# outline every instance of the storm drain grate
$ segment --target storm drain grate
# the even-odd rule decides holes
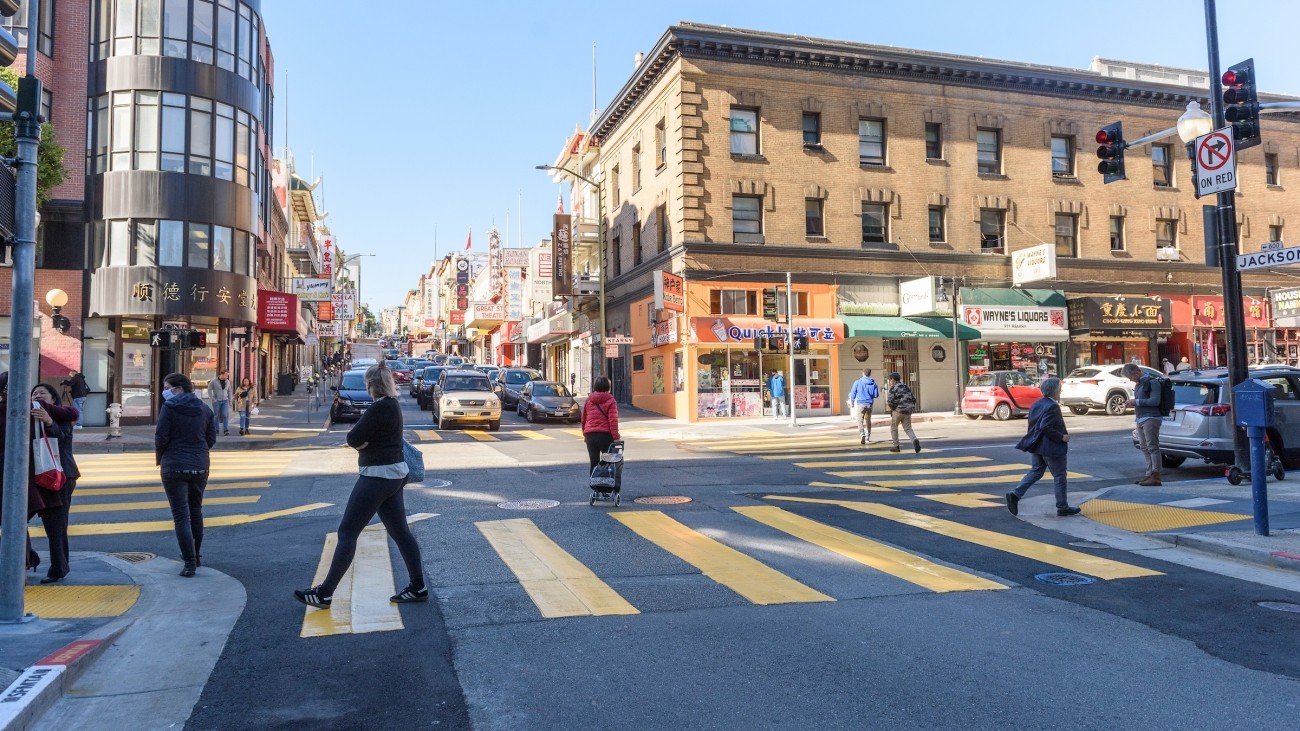
[[[1288,602],[1262,601],[1264,602],[1258,602],[1258,606],[1274,610],[1300,614],[1300,604]]]
[[[543,499],[532,499],[528,500],[509,501],[498,503],[497,507],[508,510],[538,510],[551,508],[561,505],[558,501]]]
[[[639,504],[656,505],[668,505],[683,504],[692,502],[691,498],[683,496],[645,496],[636,498],[632,501]]]
[[[1043,583],[1058,586],[1078,586],[1092,584],[1096,582],[1095,578],[1083,575],[1072,573],[1058,572],[1060,573],[1048,573],[1035,575],[1035,579]]]
[[[1080,548],[1095,549],[1105,549],[1111,547],[1107,544],[1095,541],[1083,540],[1070,542],[1069,545]]]
[[[109,555],[129,563],[138,564],[156,558],[155,554],[144,552],[120,552],[116,553],[110,553]]]

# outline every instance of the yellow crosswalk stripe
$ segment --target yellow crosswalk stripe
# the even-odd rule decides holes
[[[169,520],[103,523],[94,524],[74,523],[69,526],[69,536],[95,535],[109,535],[154,532],[168,532],[174,529],[173,521]],[[331,503],[313,503],[311,504],[257,514],[243,514],[209,517],[205,516],[204,523],[207,528],[231,526],[263,521],[312,511],[331,506]],[[33,525],[29,530],[33,537],[45,537],[44,529]]]
[[[833,476],[850,478],[855,477],[925,475],[955,475],[1013,471],[1019,473],[1023,473],[1025,469],[1024,465],[1014,464],[981,464],[981,465],[962,467],[943,467],[888,469],[878,469],[839,471],[831,471],[827,473]]]
[[[441,441],[443,438],[439,432],[435,430],[414,430],[414,432],[420,441]]]
[[[749,506],[731,508],[742,515],[877,570],[936,592],[990,590],[1007,589],[1005,585],[965,572],[935,563],[926,559],[846,531],[814,521],[773,506]]]
[[[849,438],[855,446],[859,438],[854,434],[850,435],[847,431],[841,434],[831,434],[783,435],[771,432],[761,435],[744,438],[722,439],[710,441],[707,445],[724,449],[735,446],[768,445],[797,447],[801,445],[831,441],[848,443]]]
[[[524,438],[536,440],[550,440],[555,438],[540,431],[526,430],[512,431],[510,433]]]
[[[734,591],[754,603],[763,605],[785,603],[834,601],[834,599],[803,584],[748,556],[688,527],[659,511],[640,512],[615,512],[612,516],[641,536],[699,569],[704,575]]]
[[[160,479],[156,472],[142,474],[101,477],[92,476],[83,478],[77,481],[79,486],[128,486],[137,485],[143,481],[156,481]],[[222,480],[243,480],[251,478],[268,478],[267,470],[245,470],[239,471],[233,470],[212,472],[209,477]]]
[[[872,480],[872,484],[884,487],[903,488],[957,486],[963,486],[981,484],[1017,484],[1023,475],[1016,473],[1006,475],[992,476],[976,476],[939,479],[935,478],[911,480]],[[1091,476],[1085,474],[1070,472],[1067,477],[1074,480],[1091,479]],[[1022,465],[1019,470],[1025,469]]]
[[[143,501],[100,503],[76,503],[70,508],[70,512],[75,513],[168,509],[169,505],[167,500],[161,501]],[[249,495],[247,496],[215,497],[208,497],[203,500],[204,507],[214,505],[249,504],[259,502],[261,495]]]
[[[971,543],[1020,556],[1106,580],[1163,575],[1160,572],[1044,543],[979,528],[877,503],[828,500],[790,496],[770,495],[767,499],[836,505],[853,510]]]
[[[156,494],[165,494],[165,490],[161,486],[147,487],[83,488],[79,485],[74,494],[79,498],[94,496],[110,496]],[[250,489],[271,487],[269,482],[253,482],[209,483],[205,489],[209,491],[216,490]]]
[[[308,637],[345,634],[350,626],[352,572],[348,571],[336,587],[332,598],[331,607],[327,610],[320,610],[310,607],[306,607],[300,637]],[[337,532],[331,532],[326,535],[321,558],[311,585],[318,586],[326,578],[333,555],[337,548]]]
[[[472,430],[468,430],[463,432],[461,432],[476,440],[482,442],[493,442],[500,441],[497,437],[489,433]]]
[[[959,507],[974,508],[1001,507],[1005,506],[1004,498],[990,494],[974,492],[970,493],[961,492],[957,493],[923,494],[918,497],[929,500]]]
[[[577,616],[632,615],[640,612],[585,566],[548,537],[529,518],[479,522],[475,524],[502,560],[515,575],[543,616],[547,618]]]
[[[733,445],[720,445],[709,443],[701,446],[714,451],[727,451],[748,453],[757,452],[764,452],[787,451],[803,446],[815,447],[857,446],[857,440],[849,442],[841,438],[823,438],[815,441],[809,441],[798,444],[792,444],[786,441],[762,442],[751,440]]]
[[[862,467],[880,465],[948,464],[980,462],[992,461],[985,457],[973,456],[956,456],[954,457],[907,458],[882,458],[872,457],[853,460],[806,462],[793,463],[798,467],[809,468],[852,467]]]
[[[758,458],[768,460],[789,460],[844,457],[857,456],[874,456],[874,453],[869,455],[863,450],[874,449],[873,447],[864,447],[854,444],[854,445],[835,448],[817,448],[806,451],[791,453],[785,452],[773,454],[754,453]]]
[[[581,438],[585,435],[580,428],[562,428],[557,430],[560,432]]]
[[[808,483],[810,487],[829,488],[837,488],[863,491],[882,492],[896,492],[891,488],[881,487],[873,485],[834,483],[818,481]]]

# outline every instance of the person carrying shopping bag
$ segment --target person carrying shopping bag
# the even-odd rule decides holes
[[[58,583],[68,574],[70,569],[68,532],[71,497],[81,473],[73,456],[73,430],[80,413],[78,408],[63,405],[54,387],[47,384],[37,384],[32,390],[32,398],[53,420],[58,432],[56,438],[50,429],[45,429],[47,438],[56,439],[59,451],[59,461],[65,477],[63,486],[57,491],[57,505],[51,500],[47,500],[44,507],[36,511],[46,532],[49,545],[50,565],[45,578],[41,579],[42,584]]]
[[[248,377],[244,377],[234,392],[234,405],[239,417],[239,434],[245,437],[249,432],[250,418],[253,411],[257,409],[256,389]]]
[[[621,440],[618,423],[618,410],[617,403],[610,393],[611,381],[607,376],[599,376],[593,380],[592,391],[583,407],[581,415],[581,426],[589,457],[589,475],[600,462],[600,455],[607,450],[613,442]]]
[[[27,486],[27,506],[26,517],[28,521],[42,511],[56,508],[62,505],[59,491],[38,487],[36,476],[36,459],[29,459]],[[29,412],[31,420],[29,435],[34,445],[43,438],[55,444],[62,433],[51,414],[43,408],[41,402],[33,401],[33,407]],[[7,428],[8,371],[0,372],[0,444],[5,439]],[[40,557],[31,546],[30,537],[27,538],[25,568],[32,571],[40,566]],[[4,450],[0,449],[0,475],[4,468]],[[0,506],[3,502],[3,491],[0,491]]]

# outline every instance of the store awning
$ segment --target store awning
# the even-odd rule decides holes
[[[951,339],[953,335],[953,323],[950,319],[938,317],[898,317],[867,315],[846,315],[839,316],[845,325],[848,337],[916,338]],[[978,340],[982,337],[979,331],[958,322],[958,335],[960,340]]]
[[[1063,293],[1055,290],[1041,289],[1006,288],[962,288],[960,295],[962,305],[981,305],[1015,307],[1032,307],[1036,306],[1053,307],[1067,307],[1067,300]]]

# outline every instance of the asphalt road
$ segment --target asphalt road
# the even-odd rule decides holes
[[[358,728],[603,729],[905,728],[1288,727],[1300,703],[1300,615],[1263,609],[1257,601],[1300,601],[1300,595],[1113,549],[1073,546],[1070,537],[1011,517],[999,499],[1026,460],[1012,447],[1025,423],[953,422],[916,427],[926,448],[920,455],[857,447],[844,432],[804,430],[793,436],[755,434],[725,443],[648,441],[629,434],[622,507],[588,503],[583,444],[567,425],[530,425],[509,414],[498,434],[432,433],[430,416],[407,405],[406,424],[425,452],[430,475],[452,484],[408,487],[407,512],[437,514],[413,523],[436,602],[400,607],[400,630],[306,637],[305,612],[289,592],[309,585],[351,486],[356,464],[338,426],[271,482],[283,505],[330,503],[331,507],[210,531],[204,562],[243,582],[249,601],[189,722],[190,729]],[[1069,464],[1079,491],[1133,480],[1142,459],[1128,442],[1129,418],[1066,416],[1074,434]],[[73,550],[145,550],[174,555],[170,534],[82,537]],[[1103,577],[1091,584],[1054,586],[1034,577],[1051,572]],[[547,509],[502,510],[500,501],[557,500]],[[633,497],[690,496],[684,505],[641,505]],[[407,578],[395,550],[386,556],[398,589]],[[1187,468],[1179,479],[1211,478],[1212,469]],[[1031,496],[1051,492],[1046,479]]]

